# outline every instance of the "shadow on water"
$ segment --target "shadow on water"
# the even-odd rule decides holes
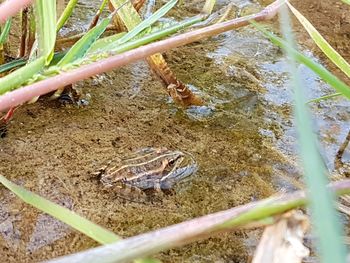
[[[60,105],[43,100],[33,105],[26,105],[20,108],[8,129],[8,136],[0,141],[1,172],[10,179],[37,193],[69,208],[124,237],[133,235],[270,196],[281,189],[290,190],[298,188],[300,174],[295,156],[295,134],[292,123],[292,113],[285,59],[280,51],[253,29],[248,27],[166,52],[165,57],[178,77],[208,102],[205,106],[180,109],[169,100],[162,86],[151,73],[144,62],[139,62],[92,79],[76,84],[92,98],[87,106]],[[93,174],[105,161],[118,155],[122,157],[147,146],[182,150],[192,153],[198,162],[200,170],[189,179],[179,183],[175,188],[175,194],[165,196],[161,202],[143,204],[117,199],[112,191],[105,191]],[[1,188],[0,234],[0,248],[7,261],[37,261],[85,249],[98,244],[18,200],[13,194]],[[203,241],[181,248],[162,253],[157,256],[166,262],[213,262],[245,262],[254,250],[260,231],[237,231]],[[339,147],[348,132],[345,123],[349,121],[349,103],[341,100],[312,105],[315,115],[315,131],[319,133],[325,150],[324,156],[330,170]],[[302,69],[306,86],[314,97],[321,96],[331,90],[321,82],[309,70]],[[84,12],[84,19],[77,17],[74,23],[79,23],[78,28],[68,32],[80,31],[90,22]],[[239,1],[238,10],[249,7],[249,1]],[[194,6],[184,6],[183,10],[199,11],[200,7]],[[227,1],[218,1],[223,7]],[[180,15],[172,10],[171,16]],[[88,6],[89,14],[95,13]]]

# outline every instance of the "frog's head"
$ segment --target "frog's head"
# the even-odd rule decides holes
[[[162,188],[171,188],[173,184],[193,174],[197,171],[198,167],[197,163],[192,155],[186,152],[177,151],[173,151],[168,154],[167,159],[168,162],[163,174],[164,175],[161,180],[163,184]]]

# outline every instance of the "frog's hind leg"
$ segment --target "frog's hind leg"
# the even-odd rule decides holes
[[[116,192],[116,196],[125,200],[131,201],[132,202],[145,203],[148,201],[148,197],[146,193],[142,190],[139,188],[129,184],[125,184],[121,187],[118,187],[117,191],[114,192]]]

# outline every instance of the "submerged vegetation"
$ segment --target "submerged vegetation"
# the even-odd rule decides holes
[[[96,241],[102,246],[51,260],[50,262],[123,262],[127,261],[144,262],[159,262],[154,259],[143,259],[156,253],[180,246],[234,229],[258,228],[275,226],[284,220],[297,221],[293,234],[303,229],[295,241],[302,246],[304,233],[308,229],[301,227],[307,219],[299,221],[290,211],[310,205],[312,226],[316,226],[313,233],[317,238],[317,252],[322,262],[345,262],[347,252],[342,237],[344,231],[333,203],[336,197],[350,193],[350,180],[342,178],[330,184],[324,163],[321,157],[319,143],[312,129],[309,105],[340,96],[350,100],[349,80],[342,80],[324,66],[299,51],[292,33],[288,10],[295,15],[315,43],[324,53],[346,76],[350,77],[350,66],[345,59],[338,54],[307,19],[288,1],[278,0],[256,13],[231,19],[226,17],[230,10],[230,5],[222,12],[216,10],[214,0],[207,0],[198,14],[179,21],[168,22],[164,17],[179,5],[177,0],[169,0],[152,14],[143,19],[139,12],[145,1],[102,0],[86,33],[64,39],[58,39],[58,34],[78,7],[78,0],[63,1],[47,0],[25,1],[5,1],[0,7],[1,34],[0,39],[1,50],[0,111],[4,113],[0,121],[0,137],[6,137],[6,127],[16,116],[15,110],[19,107],[26,107],[28,103],[36,103],[40,97],[49,94],[43,100],[59,100],[68,94],[71,101],[81,100],[73,85],[77,82],[145,58],[151,69],[160,80],[166,92],[178,108],[201,107],[209,103],[207,98],[184,83],[172,70],[161,53],[173,48],[200,41],[233,29],[249,26],[259,31],[274,44],[283,50],[288,58],[294,102],[294,116],[305,183],[305,190],[275,196],[194,219],[122,240],[119,235],[99,226],[69,209],[48,200],[6,179],[5,175],[0,175],[0,183],[25,202],[54,217]],[[304,64],[334,89],[336,93],[314,98],[308,102],[301,88],[303,85],[297,65]],[[19,26],[13,22],[19,13],[20,19],[21,36],[17,58],[12,58],[7,54],[6,46],[11,30]],[[262,23],[274,18],[277,13],[280,17],[282,38],[273,33]],[[161,169],[170,169],[165,177],[183,170],[177,166],[177,159],[166,158],[161,160]],[[282,246],[265,253],[257,254],[252,262],[268,262]],[[135,187],[135,181],[124,176],[118,181],[136,191],[143,191],[143,187]],[[141,171],[135,180],[142,180],[142,175],[147,174],[147,181],[159,167],[150,167],[154,170]],[[152,188],[162,189],[163,178],[152,184]],[[164,156],[163,151],[158,150],[152,163]],[[149,160],[137,156],[132,159],[138,159],[149,168]],[[58,44],[74,42],[64,50]],[[305,254],[288,262],[301,262]],[[259,246],[268,246],[263,238]],[[58,11],[57,6],[64,6],[62,13]],[[288,252],[296,247],[289,244]]]

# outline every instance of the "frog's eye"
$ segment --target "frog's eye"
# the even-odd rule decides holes
[[[172,165],[176,162],[176,159],[174,158],[169,160],[169,164]]]

